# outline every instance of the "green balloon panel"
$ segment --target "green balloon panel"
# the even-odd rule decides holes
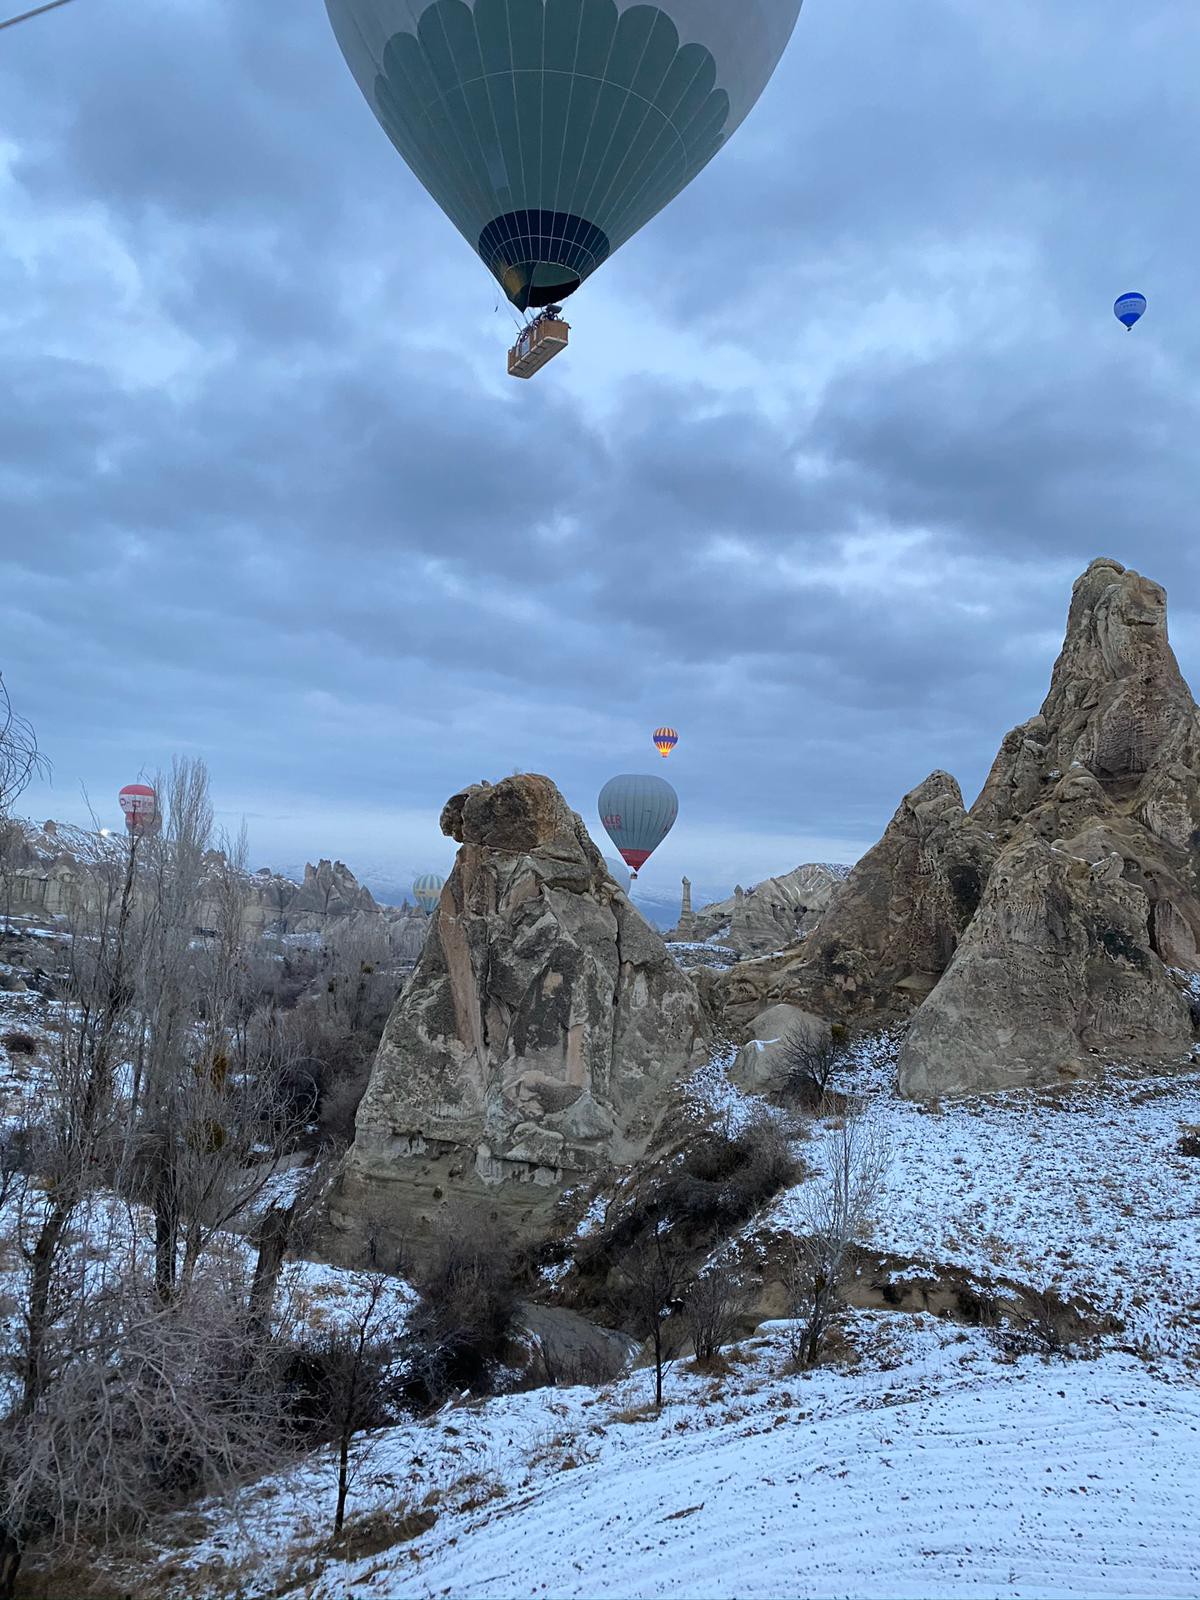
[[[359,84],[398,151],[518,304],[541,303],[571,290],[676,195],[707,164],[765,84],[794,25],[800,0],[756,0],[723,0],[724,10],[714,10],[712,0],[664,0],[664,5],[618,3],[614,0],[392,0],[326,0],[334,28]],[[689,13],[696,26],[721,52],[688,35]],[[729,7],[740,12],[740,28],[730,27]]]

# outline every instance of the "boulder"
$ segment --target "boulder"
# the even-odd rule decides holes
[[[537,1233],[561,1187],[613,1163],[630,1161],[645,1149],[668,1085],[704,1057],[705,1023],[697,991],[613,879],[584,827],[547,777],[527,773],[452,796],[442,815],[442,830],[461,845],[420,959],[385,1028],[330,1216],[351,1249],[368,1212],[417,1247],[437,1229],[446,1205],[462,1202],[502,1213],[517,1232]]]
[[[787,1076],[786,1043],[790,1035],[801,1031],[814,1036],[829,1036],[829,1024],[819,1017],[788,1004],[777,1004],[760,1014],[751,1025],[749,1040],[739,1050],[729,1075],[739,1087],[754,1093],[770,1093],[783,1087]]]

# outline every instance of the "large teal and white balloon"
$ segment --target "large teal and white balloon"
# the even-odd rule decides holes
[[[645,774],[625,774],[609,780],[601,790],[597,803],[600,819],[622,858],[630,868],[634,880],[648,858],[668,834],[678,816],[678,798],[672,786],[661,777]]]
[[[559,302],[680,192],[721,148],[760,98],[794,30],[803,0],[401,0],[325,0],[335,35],[359,87],[396,149],[502,285],[511,302],[522,309]]]

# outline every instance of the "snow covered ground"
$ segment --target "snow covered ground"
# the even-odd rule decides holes
[[[800,1376],[788,1371],[788,1330],[772,1324],[717,1379],[675,1367],[662,1416],[653,1414],[650,1375],[640,1372],[603,1389],[545,1390],[463,1405],[362,1442],[349,1542],[331,1548],[332,1465],[324,1456],[250,1491],[235,1512],[211,1507],[199,1542],[165,1554],[155,1581],[164,1595],[293,1592],[318,1600],[377,1595],[496,1600],[503,1596],[622,1597],[890,1596],[1193,1597],[1200,1588],[1200,1535],[1192,1510],[1200,1481],[1200,1161],[1175,1152],[1180,1134],[1200,1122],[1200,1074],[1122,1077],[1060,1093],[1015,1093],[926,1113],[894,1092],[895,1040],[866,1045],[841,1088],[860,1095],[891,1156],[872,1245],[932,1268],[944,1263],[1081,1296],[1126,1325],[1078,1360],[1011,1359],[985,1332],[910,1313],[855,1312],[849,1333],[859,1360]],[[729,1085],[722,1059],[694,1076],[687,1097],[737,1128],[762,1105]],[[786,1228],[796,1209],[796,1190],[779,1197],[766,1220]],[[821,1167],[821,1128],[802,1146],[809,1170]]]
[[[1112,1312],[1126,1324],[1122,1342],[1144,1344],[1148,1353],[1183,1358],[1200,1372],[1200,1159],[1176,1153],[1181,1133],[1200,1122],[1200,1071],[1151,1077],[1113,1075],[1100,1085],[1077,1085],[1061,1092],[1021,1091],[948,1105],[937,1115],[899,1098],[894,1089],[894,1042],[885,1039],[865,1048],[856,1070],[838,1086],[868,1097],[868,1112],[888,1144],[891,1157],[872,1245],[926,1262],[962,1265],[986,1279],[1001,1274],[1030,1285],[1086,1297],[1100,1312]],[[786,1224],[793,1197],[781,1197],[772,1217]],[[811,1165],[819,1158],[816,1145],[808,1144],[804,1154]]]
[[[1194,1596],[1200,1564],[1200,1533],[1193,1515],[1200,1433],[1200,1392],[1167,1384],[1132,1357],[1111,1354],[1091,1362],[1002,1361],[984,1334],[923,1317],[861,1313],[852,1321],[859,1366],[789,1376],[787,1330],[772,1327],[725,1378],[674,1370],[661,1416],[647,1405],[653,1380],[644,1372],[604,1389],[542,1390],[448,1410],[429,1422],[389,1430],[362,1446],[355,1523],[343,1555],[328,1545],[334,1479],[328,1459],[259,1487],[234,1518],[213,1507],[201,1540],[164,1556],[153,1582],[161,1594],[303,1594],[311,1600],[401,1596],[493,1600],[508,1596],[612,1597],[780,1596]]]

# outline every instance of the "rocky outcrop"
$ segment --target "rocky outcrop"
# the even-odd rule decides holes
[[[102,899],[101,882],[126,861],[124,836],[114,836],[50,821],[38,826],[14,818],[0,828],[0,914],[19,917],[85,918],[97,914]],[[414,908],[381,907],[342,862],[323,861],[306,867],[302,884],[266,867],[244,877],[241,886],[244,930],[249,938],[265,934],[327,936],[353,926],[368,928],[386,927],[399,960],[415,960],[423,944],[429,918]],[[197,909],[197,932],[217,926],[222,914],[216,902],[202,900]],[[210,851],[203,865],[214,886],[219,884],[229,867],[221,851]]]
[[[1158,585],[1104,558],[1093,562],[1074,586],[1065,639],[1040,713],[1006,735],[979,798],[967,813],[954,778],[937,771],[905,797],[879,843],[857,866],[805,941],[770,959],[743,961],[717,981],[725,1019],[744,1031],[765,1008],[785,1002],[836,1019],[915,1014],[900,1056],[900,1087],[911,1096],[930,1097],[1071,1079],[1109,1062],[1156,1063],[1181,1058],[1193,1041],[1190,1006],[1171,969],[1200,969],[1200,716],[1168,643],[1165,594]]]
[[[979,903],[996,851],[995,842],[966,816],[958,784],[948,773],[936,772],[904,798],[880,841],[854,868],[807,940],[775,961],[741,962],[725,979],[726,1011],[732,1021],[743,1025],[767,1006],[788,1002],[835,1018],[892,1012],[922,1001],[940,978]]]
[[[450,799],[442,815],[442,830],[461,845],[418,966],[388,1022],[357,1119],[356,1133],[330,1212],[351,1254],[364,1216],[379,1218],[411,1243],[430,1238],[446,1205],[460,1202],[485,1207],[526,1233],[536,1231],[562,1186],[584,1174],[636,1157],[647,1144],[666,1087],[703,1055],[704,1022],[696,990],[611,876],[581,822],[547,777],[524,775],[466,790]]]
[[[809,934],[845,879],[848,868],[812,863],[799,866],[789,873],[766,880],[748,891],[738,887],[730,899],[713,903],[692,914],[689,921],[682,913],[679,927],[667,937],[680,940],[716,940],[747,957],[780,950]],[[686,910],[691,911],[689,884]]]
[[[914,1018],[901,1056],[901,1086],[915,1098],[1067,1081],[1094,1073],[1099,1065],[1118,1056],[1138,1060],[1178,1057],[1191,1046],[1192,1028],[1188,1004],[1151,945],[1148,896],[1126,877],[1120,853],[1100,854],[1096,861],[1033,837],[1012,842],[996,862],[981,906],[960,943],[954,962]]]
[[[916,1019],[902,1052],[900,1068],[903,1091],[920,1096],[1075,1076],[1106,1060],[1150,1062],[1179,1058],[1193,1040],[1189,1008],[1167,970],[1200,966],[1200,879],[1194,845],[1200,840],[1200,716],[1168,642],[1165,593],[1160,586],[1108,559],[1095,560],[1074,586],[1065,641],[1040,713],[1006,736],[970,818],[1004,846],[979,912],[948,970]]]
[[[370,891],[360,884],[344,863],[323,859],[316,865],[305,865],[303,882],[287,904],[286,913],[293,918],[306,914],[314,914],[321,917],[348,917],[360,912],[374,913],[378,907]]]

